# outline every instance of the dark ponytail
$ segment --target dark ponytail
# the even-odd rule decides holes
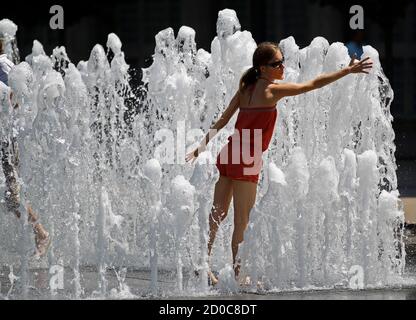
[[[249,85],[254,84],[257,80],[260,74],[260,71],[254,67],[250,67],[249,69],[245,71],[240,80],[239,87],[240,92],[243,92]]]
[[[260,66],[265,65],[271,61],[276,53],[280,49],[276,43],[272,42],[261,42],[257,47],[253,54],[253,66],[244,72],[240,80],[239,87],[239,91],[242,93],[249,86],[255,83],[260,76]]]

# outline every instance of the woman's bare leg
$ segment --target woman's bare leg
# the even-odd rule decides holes
[[[220,223],[226,218],[233,194],[233,180],[224,176],[220,176],[218,181],[216,182],[215,187],[213,204],[209,218],[209,230],[208,253],[208,257],[210,257],[212,250],[212,248]],[[215,284],[217,281],[211,272],[210,274],[211,281]]]
[[[219,180],[216,183],[215,187],[213,204],[209,218],[209,226],[210,230],[209,232],[208,253],[209,257],[211,254],[212,248],[219,225],[222,221],[226,218],[233,194],[233,180],[230,179],[224,176],[220,176]]]
[[[236,257],[238,252],[239,244],[243,241],[244,233],[248,225],[250,211],[255,204],[257,187],[257,183],[252,182],[248,181],[234,180],[233,183],[233,195],[234,217],[234,230],[232,238],[232,247],[233,261],[234,269],[236,277],[238,276],[240,267],[240,261],[236,262]]]

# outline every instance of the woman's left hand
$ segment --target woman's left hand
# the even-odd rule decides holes
[[[356,54],[354,53],[352,57],[348,66],[350,74],[351,73],[363,73],[367,74],[370,73],[366,70],[368,69],[371,69],[373,63],[372,62],[369,56],[361,60],[356,60]]]

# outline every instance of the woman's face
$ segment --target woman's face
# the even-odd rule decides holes
[[[263,76],[271,80],[282,80],[284,77],[284,68],[285,68],[282,62],[284,59],[282,53],[278,50],[277,50],[274,57],[266,66],[262,66],[261,68]]]

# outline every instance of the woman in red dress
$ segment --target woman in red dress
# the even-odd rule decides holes
[[[262,164],[261,155],[267,148],[272,137],[278,113],[276,109],[277,102],[283,97],[296,95],[320,88],[351,73],[369,73],[365,70],[371,68],[372,64],[368,57],[360,61],[355,60],[355,56],[353,56],[348,66],[336,72],[322,74],[312,80],[302,83],[274,83],[274,80],[282,80],[284,75],[284,58],[281,51],[276,43],[268,42],[262,42],[256,49],[253,55],[253,66],[242,75],[238,90],[233,97],[229,105],[220,118],[210,130],[198,148],[186,155],[186,162],[194,161],[199,154],[205,150],[208,143],[220,129],[225,126],[237,110],[239,110],[233,134],[228,138],[229,142],[223,148],[218,155],[216,165],[221,175],[215,186],[213,205],[209,219],[209,230],[208,255],[210,256],[215,237],[220,223],[226,218],[231,200],[233,197],[234,215],[234,228],[231,245],[232,249],[234,270],[237,278],[239,272],[240,262],[236,260],[239,245],[243,240],[244,232],[248,226],[250,210],[255,205],[258,178]],[[212,284],[216,284],[218,280],[210,271],[209,276]]]

